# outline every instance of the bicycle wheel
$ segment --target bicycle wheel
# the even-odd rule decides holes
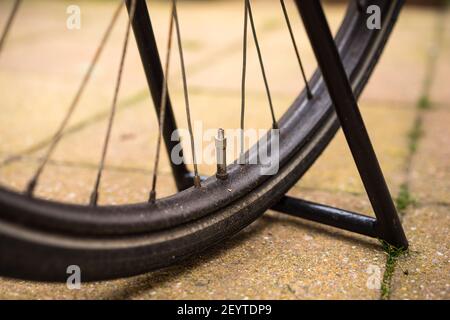
[[[58,281],[67,279],[66,269],[70,265],[77,265],[82,269],[83,281],[109,279],[134,275],[170,265],[181,259],[199,252],[231,236],[247,226],[278,201],[304,174],[327,146],[340,127],[320,71],[316,71],[308,83],[315,96],[310,100],[304,90],[277,123],[280,130],[279,143],[279,172],[271,176],[260,175],[261,166],[234,163],[228,166],[228,179],[222,180],[212,176],[203,181],[202,188],[191,187],[172,196],[149,203],[133,204],[121,206],[89,206],[64,204],[35,198],[5,189],[0,189],[0,275],[37,280]],[[360,94],[368,80],[390,35],[401,8],[402,1],[379,0],[375,1],[351,1],[335,39],[344,66],[356,96]],[[378,5],[381,9],[382,29],[369,30],[366,26],[367,17],[361,7],[371,3]],[[258,146],[263,149],[269,147],[263,143]]]

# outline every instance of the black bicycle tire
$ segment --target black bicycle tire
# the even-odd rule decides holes
[[[196,211],[195,206],[172,216],[161,207],[152,208],[147,205],[97,208],[100,212],[86,212],[86,208],[61,204],[62,210],[47,201],[32,199],[0,188],[0,275],[37,280],[56,281],[65,280],[67,265],[80,265],[84,281],[107,279],[133,275],[169,265],[185,257],[199,252],[244,228],[269,208],[288,191],[308,169],[326,147],[338,129],[339,125],[328,96],[322,92],[326,89],[318,71],[311,79],[311,84],[319,98],[307,103],[305,92],[301,93],[280,122],[280,128],[287,127],[301,115],[311,127],[303,126],[303,136],[300,142],[293,140],[296,145],[282,162],[279,174],[256,181],[261,182],[250,186],[216,211]],[[382,30],[366,30],[364,16],[356,13],[356,5],[350,5],[336,40],[356,95],[360,94],[375,66],[400,11],[402,1],[376,1],[386,18]],[[242,166],[236,165],[230,167],[230,176],[242,174]],[[180,194],[188,197],[199,190],[191,189]],[[67,215],[68,208],[85,211]],[[211,177],[210,183],[219,185],[223,189],[227,188]],[[149,212],[156,209],[160,215]]]

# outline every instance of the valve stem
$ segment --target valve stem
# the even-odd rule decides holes
[[[218,135],[215,139],[216,149],[217,171],[216,175],[217,179],[224,180],[228,178],[226,159],[226,154],[227,140],[225,136],[225,133],[223,129],[219,129],[218,131]]]

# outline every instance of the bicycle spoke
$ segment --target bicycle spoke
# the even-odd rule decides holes
[[[1,53],[4,45],[6,41],[6,39],[8,35],[14,20],[17,14],[20,5],[22,0],[16,0],[13,5],[13,7],[9,16],[6,24],[2,33],[0,40],[0,55]]]
[[[164,78],[162,86],[162,95],[160,107],[159,124],[159,132],[157,140],[156,153],[154,163],[154,167],[152,179],[152,185],[149,198],[149,202],[154,202],[156,199],[156,186],[158,171],[158,167],[160,156],[161,143],[162,137],[164,133],[164,123],[166,108],[168,88],[168,83],[170,60],[172,44],[173,29],[174,15],[174,3],[172,3],[170,18],[168,39],[167,46],[165,66],[164,72],[166,76]]]
[[[272,120],[272,125],[274,129],[278,128],[278,126],[275,115],[274,110],[271,94],[269,87],[267,78],[263,61],[262,55],[257,36],[256,29],[254,22],[252,10],[250,0],[245,0],[246,5],[250,20],[250,23],[255,44],[257,51],[260,66],[264,82],[269,104]]]
[[[127,25],[120,63],[118,72],[114,94],[107,130],[103,147],[97,175],[93,191],[92,191],[90,199],[90,203],[92,206],[96,206],[98,201],[98,191],[101,180],[103,170],[106,156],[109,144],[111,133],[116,111],[117,101],[121,83],[126,55],[127,51],[131,26],[135,14],[136,4],[136,0],[132,0],[132,4],[129,21]]]
[[[194,137],[193,132],[191,118],[189,100],[187,83],[185,66],[183,50],[182,45],[180,28],[177,10],[177,4],[176,0],[171,0],[173,1],[175,28],[176,26],[177,39],[180,59],[182,75],[185,103],[186,111],[188,126],[190,137],[191,148],[193,160],[194,170],[194,187],[201,187],[201,180],[198,171],[197,163],[196,158]]]
[[[312,99],[313,96],[308,83],[303,65],[300,55],[299,51],[292,28],[292,27],[286,7],[285,2],[284,0],[280,0],[280,1],[285,19],[288,27],[291,39],[296,55],[297,59],[301,72],[305,85],[308,99]]]
[[[245,163],[244,154],[244,136],[245,114],[245,104],[246,94],[245,90],[246,86],[246,81],[247,59],[247,43],[248,21],[248,9],[246,3],[244,5],[245,9],[244,10],[244,21],[243,44],[243,56],[242,73],[241,96],[241,106],[240,125],[241,129],[240,136],[240,163],[243,164]]]
[[[26,193],[30,196],[32,196],[42,173],[55,149],[62,137],[65,129],[78,105],[80,100],[97,64],[100,57],[116,23],[123,7],[123,2],[121,2],[114,13],[97,49],[86,73],[84,76],[76,94],[65,116],[58,129],[51,140],[50,145],[33,176],[28,183]],[[11,159],[19,157],[14,155]]]

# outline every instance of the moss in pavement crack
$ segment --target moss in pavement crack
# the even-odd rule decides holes
[[[407,250],[401,248],[397,248],[381,240],[383,248],[387,255],[387,259],[384,273],[381,285],[381,293],[380,300],[389,300],[391,292],[391,283],[392,279],[398,259],[403,255],[407,254]]]
[[[413,127],[409,133],[409,146],[410,158],[414,155],[417,150],[418,144],[420,139],[423,135],[422,120],[422,116],[423,115],[419,114],[414,123]]]
[[[400,215],[404,215],[406,210],[406,209],[415,204],[415,201],[409,190],[409,186],[406,184],[404,184],[400,186],[400,190],[396,199],[395,200],[397,209],[400,214]]]

